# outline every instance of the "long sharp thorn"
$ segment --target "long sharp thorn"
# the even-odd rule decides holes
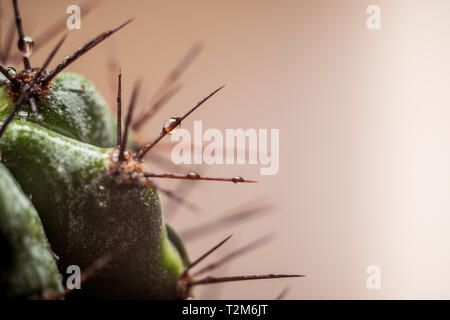
[[[134,108],[135,108],[137,97],[138,97],[141,85],[141,80],[137,80],[134,86],[128,109],[128,110],[125,122],[125,127],[123,136],[120,147],[119,157],[119,161],[124,161],[124,154],[127,143],[129,127],[132,119],[133,113]]]
[[[148,111],[141,116],[138,121],[135,122],[132,126],[134,130],[139,130],[140,127],[147,121],[152,118],[176,93],[180,91],[181,87],[181,85],[177,85],[170,90],[165,94],[160,97],[151,107]]]
[[[203,285],[210,284],[227,282],[242,281],[254,280],[273,279],[286,278],[301,277],[305,277],[305,275],[289,274],[268,274],[264,275],[245,275],[239,276],[217,277],[206,277],[202,279],[195,280],[189,281],[189,286]]]
[[[61,63],[44,78],[42,82],[45,84],[52,80],[53,78],[81,56],[93,48],[107,38],[134,20],[130,19],[125,22],[121,24],[117,27],[111,30],[105,32],[101,34],[95,38],[86,43],[85,45],[80,48],[72,55],[68,58],[63,60],[63,62]]]
[[[198,175],[190,174],[186,175],[167,173],[153,173],[147,172],[143,174],[146,176],[144,177],[153,178],[161,178],[172,179],[195,180],[218,181],[230,182],[239,183],[256,183],[259,181],[251,180],[246,180],[240,177],[229,178],[207,177],[202,177]]]
[[[172,130],[165,130],[163,129],[158,137],[152,142],[144,146],[138,153],[136,157],[136,160],[140,161],[157,143],[168,134]],[[221,86],[200,101],[198,103],[182,116],[175,119],[177,120],[173,127],[174,128],[181,124],[183,120],[187,117],[198,108],[205,102],[224,87],[225,86]]]
[[[247,253],[260,247],[273,239],[273,235],[268,234],[250,243],[245,246],[238,249],[227,255],[215,262],[211,263],[199,270],[194,273],[194,277],[196,277],[207,272],[214,270],[222,266],[232,260]]]
[[[180,123],[186,118],[193,112],[197,109],[205,102],[219,91],[225,87],[225,85],[222,85],[222,86],[218,88],[212,92],[207,96],[200,101],[180,118]]]
[[[58,43],[52,51],[40,69],[35,75],[31,82],[24,87],[22,92],[12,109],[12,110],[5,121],[0,129],[0,138],[1,138],[6,129],[8,125],[13,119],[16,113],[22,105],[24,101],[28,95],[30,89],[32,88],[39,78],[40,75],[47,67],[58,50],[60,48],[66,37],[65,35]]]
[[[189,270],[196,266],[198,264],[215,251],[220,247],[232,237],[232,234],[226,238],[213,247],[189,265],[184,271],[181,277],[185,276],[187,275]]]
[[[122,78],[121,70],[119,70],[118,78],[118,82],[117,101],[117,148],[120,148],[122,143],[122,131],[121,124],[122,126],[121,111],[121,106],[122,102],[121,95],[121,76]]]
[[[178,80],[201,51],[204,46],[200,43],[196,43],[187,53],[177,65],[167,76],[162,83],[150,100],[149,105],[153,105],[152,106],[151,110],[141,117],[140,121],[134,124],[133,127],[134,130],[138,130],[146,121],[150,120],[173,95],[168,92],[173,92],[175,88],[169,89]],[[158,101],[164,99],[164,97],[169,95],[165,102],[158,105]],[[170,90],[167,92],[165,91]]]
[[[18,6],[17,0],[13,0],[13,4],[15,17],[16,25],[19,38],[19,42],[24,40],[25,36],[23,30],[22,21],[20,13]],[[31,66],[30,61],[28,56],[24,55],[23,57],[23,61],[25,70],[30,70]]]

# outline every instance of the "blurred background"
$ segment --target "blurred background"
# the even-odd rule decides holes
[[[210,262],[264,235],[273,233],[275,239],[263,247],[246,254],[213,273],[219,275],[278,273],[303,273],[307,278],[229,283],[200,287],[194,292],[198,299],[273,299],[288,286],[287,299],[375,299],[450,298],[450,147],[450,91],[447,86],[450,81],[450,2],[445,0],[282,0],[198,0],[184,1],[104,0],[88,15],[83,14],[83,2],[75,0],[20,0],[26,36],[36,37],[54,23],[69,16],[65,9],[73,3],[82,7],[81,30],[66,30],[63,22],[59,28],[70,35],[59,53],[58,60],[69,54],[86,41],[132,17],[136,20],[71,65],[70,70],[84,75],[94,83],[111,106],[115,108],[117,61],[123,73],[123,96],[127,105],[134,80],[139,77],[145,79],[138,110],[148,108],[147,102],[169,72],[195,43],[202,42],[204,49],[180,81],[184,87],[141,131],[141,136],[149,141],[160,132],[163,122],[172,116],[178,116],[219,85],[226,84],[225,88],[183,123],[184,128],[192,130],[194,120],[202,120],[204,128],[280,129],[280,170],[275,176],[259,176],[259,165],[172,166],[167,145],[157,149],[157,154],[168,159],[166,167],[148,157],[148,165],[156,172],[167,171],[185,173],[194,170],[206,175],[229,177],[237,175],[261,181],[257,185],[199,181],[160,181],[161,186],[178,191],[203,209],[193,213],[163,197],[165,217],[180,233],[243,210],[265,207],[266,211],[233,225],[217,223],[197,231],[185,242],[191,257],[196,258],[232,232],[234,237],[210,258]],[[368,290],[366,268],[375,264],[381,268],[381,290]],[[381,7],[381,30],[369,30],[366,25],[370,4]],[[3,38],[12,19],[11,1],[0,0]],[[34,66],[40,66],[57,38],[38,49],[31,59]]]

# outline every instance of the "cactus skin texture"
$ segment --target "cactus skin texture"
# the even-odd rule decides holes
[[[62,274],[70,264],[76,264],[82,269],[89,267],[95,260],[111,252],[117,252],[110,263],[93,278],[84,284],[82,293],[90,297],[105,298],[138,298],[165,299],[180,298],[176,284],[188,261],[184,253],[180,253],[175,245],[169,239],[167,230],[162,218],[159,197],[155,190],[130,178],[128,174],[115,171],[120,166],[113,160],[116,150],[96,147],[64,136],[29,121],[13,120],[0,141],[3,162],[20,183],[25,193],[30,194],[42,220],[48,238],[55,252],[60,257],[59,266]],[[125,166],[140,166],[140,163],[126,163]]]
[[[0,296],[13,299],[40,297],[49,292],[57,293],[62,291],[61,278],[54,260],[39,217],[31,202],[23,193],[20,187],[3,164],[0,165],[0,252],[2,257],[0,261]]]
[[[49,92],[38,101],[38,109],[42,120],[40,124],[49,129],[71,138],[98,146],[103,147],[111,147],[115,145],[116,141],[116,127],[115,120],[107,106],[106,102],[98,92],[93,84],[82,76],[74,73],[65,72],[59,74],[55,78],[51,85]],[[8,89],[6,86],[0,86],[0,117],[5,117],[11,110],[14,104],[14,98],[7,93]],[[26,120],[31,122],[35,121],[30,106],[24,104],[16,118]]]

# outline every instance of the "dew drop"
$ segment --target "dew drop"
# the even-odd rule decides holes
[[[17,70],[16,69],[12,67],[8,67],[7,70],[11,75],[15,76],[17,74]]]
[[[180,119],[176,117],[172,117],[165,122],[163,126],[163,131],[166,133],[174,133],[180,126]]]
[[[23,37],[25,38],[19,39],[18,44],[19,49],[23,57],[29,57],[32,55],[34,48],[35,44],[32,38],[27,36]]]
[[[189,173],[185,176],[189,179],[199,179],[200,177],[201,176],[197,173],[195,172],[191,172]]]
[[[236,176],[232,178],[232,182],[236,184],[244,182],[244,179],[243,178],[239,176]]]

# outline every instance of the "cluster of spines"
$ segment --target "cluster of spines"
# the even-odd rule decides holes
[[[26,83],[16,77],[2,64],[7,62],[10,57],[10,50],[14,36],[14,27],[10,28],[7,37],[6,45],[0,55],[0,71],[7,79],[3,84],[9,83],[12,89],[19,94],[12,109],[0,129],[0,138],[23,104],[28,102],[32,109],[36,121],[41,122],[33,89],[34,85],[48,86],[55,77],[72,63],[104,40],[134,20],[130,19],[115,28],[102,33],[79,48],[72,55],[67,57],[50,72],[45,71],[68,35],[63,36],[58,42],[39,69],[32,69],[30,58],[34,44],[30,38],[25,36],[17,0],[12,0],[14,10],[15,26],[19,37],[18,46],[22,56],[25,72],[35,72],[30,82]],[[119,151],[118,162],[126,162],[125,153],[133,154],[134,160],[141,162],[146,154],[152,150],[163,138],[179,126],[193,112],[224,87],[222,86],[212,92],[179,117],[173,117],[167,121],[159,135],[149,143],[145,145],[136,153],[126,150],[129,128],[138,130],[158,112],[181,88],[177,81],[201,50],[201,45],[196,44],[165,79],[150,101],[150,108],[142,114],[138,121],[132,123],[133,112],[135,107],[141,84],[140,80],[136,81],[130,101],[122,135],[122,96],[121,92],[122,74],[119,70],[118,81],[117,108],[117,142],[116,147]],[[230,239],[230,235],[191,263],[183,272],[179,281],[185,281],[187,289],[200,285],[224,282],[295,277],[301,277],[305,275],[289,274],[244,275],[239,276],[195,278],[205,273],[214,270],[235,258],[268,242],[271,236],[265,236],[227,255],[218,261],[209,264],[190,275],[191,270]],[[157,178],[193,180],[227,181],[237,183],[253,183],[257,181],[243,179],[242,177],[224,178],[208,177],[202,176],[195,172],[191,172],[185,175],[170,173],[157,173],[145,172],[144,177],[147,183],[150,178]],[[108,254],[97,260],[83,272],[82,282],[91,277],[111,260],[112,254]],[[263,210],[259,208],[240,212],[236,214],[222,218],[222,222],[231,224],[249,217],[255,213],[259,213]],[[62,23],[60,21],[47,30],[38,38],[43,39],[43,43],[56,36],[60,31],[54,27]],[[188,204],[185,200],[168,190],[162,189],[151,182],[151,186],[164,193],[174,200]],[[207,225],[184,231],[187,238],[205,229],[212,231]],[[98,3],[94,1],[89,5],[85,5],[86,13],[96,7]],[[287,287],[279,294],[278,299],[284,297],[287,291]],[[71,292],[67,288],[62,295],[66,295]],[[51,294],[50,298],[60,298]]]

